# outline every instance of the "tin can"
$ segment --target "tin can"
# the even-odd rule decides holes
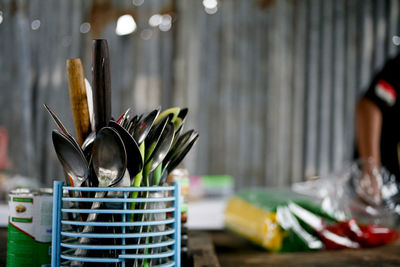
[[[34,203],[34,232],[36,255],[36,265],[42,267],[46,266],[50,266],[51,260],[51,249],[52,227],[52,216],[53,190],[50,188],[41,188],[38,193],[34,198],[35,202]]]
[[[189,195],[189,173],[187,169],[182,165],[180,165],[175,169],[174,169],[168,177],[167,181],[170,183],[177,182],[179,182],[181,187],[181,194],[180,198],[181,206],[181,219],[182,225],[187,222],[188,201]]]
[[[35,243],[34,222],[33,220],[35,211],[34,208],[34,203],[35,193],[28,189],[18,189],[10,192],[9,197],[9,208],[8,231],[7,254],[7,266],[31,266],[34,261],[36,252],[35,249],[36,241]]]
[[[51,247],[52,207],[52,189],[40,189],[36,192],[29,189],[18,189],[9,192],[9,212],[8,235],[7,262],[7,266],[50,266],[51,258]]]

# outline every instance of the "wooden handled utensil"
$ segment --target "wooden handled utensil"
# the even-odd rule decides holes
[[[86,93],[85,82],[85,78],[82,64],[80,58],[73,58],[67,60],[67,73],[68,79],[70,100],[74,122],[77,140],[78,144],[82,145],[84,141],[90,132],[90,121],[88,105]]]

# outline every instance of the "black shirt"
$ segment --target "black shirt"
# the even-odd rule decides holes
[[[376,104],[382,112],[382,125],[380,149],[381,155],[381,164],[388,169],[391,173],[395,175],[398,181],[400,180],[400,124],[399,126],[400,118],[400,54],[394,58],[388,61],[383,68],[374,78],[365,96]]]

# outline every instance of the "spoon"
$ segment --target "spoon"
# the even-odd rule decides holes
[[[93,147],[93,143],[96,137],[96,133],[97,132],[93,131],[87,137],[81,147],[85,156],[89,163],[90,166],[91,164],[92,153]]]
[[[90,177],[90,173],[89,166],[81,150],[76,147],[65,135],[54,130],[52,132],[52,139],[55,150],[58,158],[62,165],[64,170],[67,174],[65,177],[67,185],[76,187],[80,187]],[[80,214],[76,214],[68,213],[68,218],[71,220],[79,220]],[[70,198],[76,195],[82,195],[82,193],[71,191],[69,191]],[[75,229],[75,226],[72,227]]]
[[[53,143],[57,156],[61,163],[66,173],[71,177],[73,181],[72,185],[76,187],[80,187],[84,181],[88,178],[89,172],[89,166],[87,161],[81,149],[76,147],[74,143],[72,143],[70,139],[57,131],[53,130],[52,133],[52,137]]]
[[[93,98],[93,93],[92,88],[88,80],[85,77],[85,84],[87,101],[89,114],[90,123],[90,127],[91,131],[95,131],[94,123]]]
[[[138,123],[137,124],[134,130],[134,132],[133,136],[139,145],[144,141],[150,131],[151,128],[160,111],[160,107],[159,107],[151,112]]]
[[[174,107],[165,110],[158,116],[155,122],[156,123],[160,122],[163,118],[167,116],[172,115],[171,121],[174,122],[176,118],[177,118],[180,111],[180,108],[178,107]]]
[[[182,122],[184,122],[186,117],[188,113],[188,108],[182,108],[178,114],[178,117],[181,118]]]
[[[130,115],[127,115],[127,116],[123,118],[121,122],[119,123],[123,128],[127,129],[127,127],[129,123]]]
[[[163,165],[166,166],[166,163],[172,159],[182,148],[188,141],[194,132],[194,130],[190,130],[186,132],[178,137],[176,137],[172,145],[172,148],[171,148],[163,161]]]
[[[174,126],[172,122],[168,122],[168,117],[165,118],[167,123],[163,129],[161,135],[158,139],[157,143],[153,151],[146,164],[144,174],[146,178],[147,186],[150,186],[149,175],[151,173],[160,165],[167,154],[169,149],[171,146],[174,136]],[[145,198],[148,198],[149,192],[145,192]],[[146,202],[143,209],[147,210],[147,202]],[[141,224],[139,232],[141,233],[143,228]],[[143,213],[141,219],[142,223],[144,219]],[[141,238],[139,238],[138,245],[140,242]],[[151,175],[154,176],[156,175]],[[156,179],[158,178],[153,178]]]
[[[98,133],[93,145],[93,159],[92,157],[94,171],[98,179],[99,187],[110,187],[118,184],[124,176],[127,163],[125,147],[121,138],[117,132],[112,127],[103,127]],[[74,252],[76,256],[82,256],[86,255],[86,249],[78,249]],[[88,215],[87,222],[95,221],[97,217],[97,213],[92,213]],[[89,238],[85,237],[81,237],[79,240],[79,244],[88,244]],[[91,232],[94,227],[86,225],[82,231],[84,233]],[[103,191],[95,193],[95,198],[101,198],[105,196],[106,192]],[[101,204],[100,202],[93,202],[91,209],[96,209],[100,208]]]
[[[163,170],[162,173],[161,178],[158,184],[161,185],[165,182],[167,178],[169,173],[179,165],[196,142],[197,142],[199,135],[196,131],[194,134],[191,138],[189,143],[184,146],[170,161],[166,162]]]
[[[180,110],[177,117],[174,122],[173,121],[176,130],[175,133],[175,139],[178,137],[183,128],[187,113],[188,113],[188,108],[184,108]],[[174,144],[175,142],[176,140],[174,140]]]
[[[117,131],[110,127],[103,127],[98,133],[95,140],[93,144],[93,152],[92,158],[94,171],[98,178],[99,182],[99,187],[108,187],[118,183],[123,176],[127,165],[127,159],[126,152],[123,141]]]
[[[173,116],[174,115],[170,114],[157,123],[154,124],[151,128],[145,140],[146,149],[145,158],[145,165],[147,165],[149,159],[152,157],[154,149],[157,144],[164,129]]]
[[[181,134],[181,133],[183,130],[184,126],[184,122],[182,122],[179,127],[175,130],[175,135],[173,143],[174,145],[177,139]],[[175,122],[174,125],[176,129],[176,124]],[[176,122],[178,120],[174,121]]]
[[[62,123],[61,121],[51,109],[45,104],[44,105],[45,107],[51,116],[61,132],[73,143],[75,147],[80,148],[79,144],[76,141],[69,133],[65,127]]]
[[[188,112],[188,108],[183,108],[182,110],[181,108],[176,118],[173,122],[176,130],[176,132],[181,131],[184,123],[185,121],[186,116]]]
[[[128,131],[132,136],[134,131],[134,130],[138,122],[138,116],[136,115],[130,120],[129,124]]]
[[[94,141],[96,137],[96,132],[91,132],[86,138],[81,147],[84,152],[84,153],[87,157],[87,152],[90,152],[90,156],[91,154],[91,149]]]
[[[138,146],[136,142],[130,134],[120,125],[114,121],[111,120],[109,123],[109,126],[116,130],[120,136],[124,144],[127,154],[127,167],[132,181],[136,174],[138,174],[143,167],[143,160]]]
[[[156,169],[166,156],[171,146],[174,136],[174,127],[173,123],[169,122],[166,126],[159,139],[156,146],[153,151],[152,155],[148,160],[146,164],[150,164],[149,171],[149,173]]]
[[[164,159],[168,153],[171,147],[174,137],[174,126],[172,122],[169,122],[165,128],[160,139],[155,148],[152,156],[148,164],[151,166],[146,166],[145,174],[151,174],[147,178],[147,184],[150,185],[157,184],[160,179],[162,172],[162,163]]]
[[[124,112],[126,113],[124,113],[118,118],[116,122],[120,124],[122,120],[124,120],[125,119],[127,115],[130,110],[130,108],[129,108]]]

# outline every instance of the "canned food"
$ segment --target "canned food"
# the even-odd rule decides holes
[[[35,253],[34,225],[33,221],[34,213],[34,201],[35,193],[28,189],[18,189],[10,192],[9,197],[9,213],[8,232],[7,255],[7,266],[32,266],[32,261],[35,257],[36,251]]]
[[[51,258],[50,254],[52,213],[52,189],[41,189],[37,191],[33,191],[29,189],[18,189],[9,192],[9,212],[7,256],[7,266],[50,266]]]
[[[35,211],[34,216],[34,235],[36,244],[36,260],[37,266],[50,266],[51,260],[51,250],[52,228],[52,214],[53,190],[50,188],[41,188],[38,193],[35,197],[34,207]]]
[[[168,177],[167,181],[170,183],[177,182],[179,182],[181,189],[180,203],[181,207],[181,222],[186,224],[187,220],[188,203],[189,191],[189,174],[188,170],[184,167],[183,166],[179,166],[179,167],[173,170]]]

